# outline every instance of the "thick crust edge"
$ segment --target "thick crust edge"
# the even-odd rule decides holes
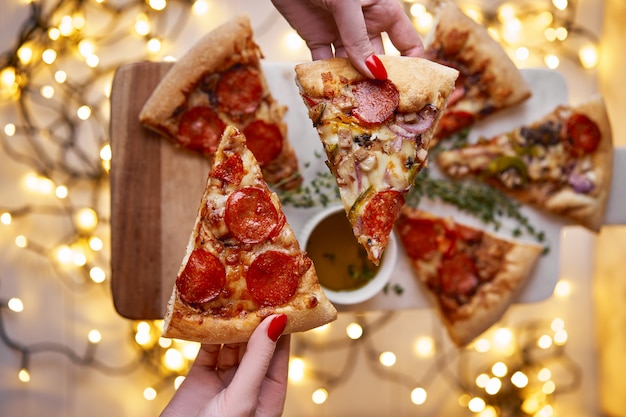
[[[441,95],[447,98],[454,88],[455,81],[458,76],[458,71],[425,59],[401,56],[379,55],[387,71],[388,79],[396,85],[400,93],[398,112],[416,112],[422,109],[425,103],[436,103]],[[301,91],[312,97],[324,97],[325,91],[322,74],[329,73],[340,77],[349,83],[366,79],[366,77],[355,69],[347,58],[330,58],[296,65],[295,69],[298,85]]]

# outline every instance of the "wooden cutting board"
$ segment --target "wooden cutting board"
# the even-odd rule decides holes
[[[174,146],[157,134],[142,127],[138,121],[138,115],[145,102],[159,81],[170,67],[169,63],[141,62],[122,66],[117,70],[112,84],[110,130],[112,152],[111,173],[111,285],[114,304],[119,314],[130,319],[158,319],[163,317],[176,275],[181,264],[205,184],[210,165],[207,159]]]

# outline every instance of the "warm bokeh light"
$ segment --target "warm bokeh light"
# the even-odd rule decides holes
[[[383,366],[390,367],[396,364],[397,359],[396,355],[392,352],[388,351],[384,352],[382,352],[379,356],[379,361]]]
[[[358,339],[362,336],[363,332],[363,329],[359,324],[355,323],[351,323],[347,325],[346,329],[346,333],[349,338],[354,340]]]
[[[421,387],[417,387],[411,391],[411,402],[417,405],[421,405],[425,403],[427,399],[427,393],[425,389]]]
[[[312,397],[312,401],[316,404],[321,404],[325,403],[328,397],[328,392],[326,389],[322,388],[318,388],[313,392]]]

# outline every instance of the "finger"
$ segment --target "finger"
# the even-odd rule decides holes
[[[271,380],[280,384],[286,384],[287,382],[290,350],[290,335],[283,335],[278,341],[274,354],[267,371],[267,378],[271,379]]]
[[[211,369],[215,369],[217,364],[218,358],[221,348],[221,344],[203,344],[200,349],[196,358],[194,365]]]
[[[306,45],[310,48],[312,60],[317,60],[331,58],[333,57],[333,51],[331,45],[318,45],[320,46]]]
[[[348,57],[357,70],[363,74],[371,78],[375,78],[372,73],[365,64],[365,60],[369,57],[374,54],[374,49],[370,41],[366,27],[360,0],[339,0],[337,1],[326,1],[326,6],[333,15],[338,30],[341,38],[341,43]]]
[[[235,343],[233,344],[227,344],[223,345],[218,357],[217,364],[216,366],[218,370],[227,370],[238,364],[240,360],[240,351],[243,345],[242,343]]]
[[[237,372],[229,386],[225,391],[225,400],[229,407],[233,407],[245,413],[256,408],[257,403],[262,384],[267,372],[276,347],[276,343],[271,337],[276,337],[284,330],[284,326],[278,329],[271,325],[273,321],[279,319],[275,324],[279,322],[282,315],[272,315],[265,319],[261,323],[253,333],[247,345],[246,351],[239,365]]]
[[[388,35],[390,40],[394,46],[403,56],[424,57],[424,50],[422,41],[407,15],[398,4],[398,7],[393,9],[391,13],[393,14],[391,26],[387,30]]]

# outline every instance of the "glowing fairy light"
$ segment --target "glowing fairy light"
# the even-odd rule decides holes
[[[485,392],[490,395],[496,395],[500,390],[502,386],[502,382],[499,378],[495,377],[492,377],[494,378],[490,378],[485,387]]]
[[[544,382],[549,381],[552,376],[552,372],[547,368],[543,368],[538,372],[537,377],[539,381]]]
[[[80,250],[79,249],[75,249],[74,251],[73,249],[73,256],[72,260],[75,265],[78,266],[83,266],[87,263],[87,259],[85,254]]]
[[[147,0],[147,4],[153,9],[157,11],[161,11],[165,9],[167,5],[167,4],[166,0]]]
[[[15,245],[20,248],[26,248],[28,245],[28,240],[25,236],[21,235],[18,235],[15,239]]]
[[[476,386],[480,388],[485,388],[487,385],[490,379],[489,375],[485,374],[486,373],[481,373],[476,377],[475,382]]]
[[[101,339],[102,341],[102,336],[100,332],[98,330],[94,329],[92,330],[90,330],[88,334],[88,339],[90,343],[95,344],[100,343]]]
[[[331,327],[331,325],[332,324],[328,323],[321,326],[319,326],[311,330],[314,333],[320,335],[328,333]]]
[[[314,403],[319,405],[325,403],[328,398],[328,392],[326,389],[322,388],[318,388],[313,392],[312,396],[312,400]]]
[[[363,333],[363,329],[359,324],[355,323],[350,323],[346,328],[346,333],[349,338],[353,340],[359,339],[361,337]]]
[[[296,383],[300,382],[304,379],[305,375],[305,370],[306,368],[304,360],[302,358],[294,357],[289,359],[289,364],[288,377],[290,381]]]
[[[515,18],[515,10],[513,6],[509,4],[502,4],[498,9],[498,17],[500,21],[505,22],[507,21]]]
[[[151,401],[155,400],[157,396],[157,391],[152,387],[148,387],[144,389],[143,394],[144,399]]]
[[[289,51],[298,51],[304,47],[305,43],[303,39],[299,36],[297,32],[293,30],[289,30],[284,37],[284,43],[286,47]]]
[[[145,36],[149,34],[151,30],[151,25],[147,15],[143,14],[139,14],[136,18],[135,20],[134,29],[137,35],[141,36]]]
[[[559,329],[561,330],[556,331],[553,337],[554,343],[554,344],[558,346],[561,346],[565,345],[568,339],[568,334],[566,330],[563,329]]]
[[[503,362],[498,361],[492,366],[491,370],[494,375],[498,377],[503,377],[508,373],[508,369],[507,365]]]
[[[110,161],[112,158],[112,152],[110,144],[105,144],[101,149],[99,155],[102,160],[106,161]]]
[[[424,336],[417,339],[415,346],[415,350],[416,354],[420,357],[430,357],[434,355],[435,351],[435,343],[432,337]]]
[[[547,349],[551,347],[553,342],[552,338],[548,335],[543,335],[538,339],[537,344],[537,346],[542,349]]]
[[[63,84],[67,79],[67,74],[65,71],[59,70],[55,72],[54,77],[55,81],[60,84]]]
[[[525,61],[528,59],[530,54],[528,48],[523,46],[518,48],[517,48],[515,52],[515,57],[520,61]]]
[[[158,341],[159,346],[165,349],[166,349],[172,346],[173,342],[173,340],[169,338],[160,337]]]
[[[162,45],[161,41],[157,38],[152,38],[147,42],[146,46],[149,52],[154,54],[158,53],[161,49]]]
[[[59,25],[59,30],[61,35],[65,37],[69,37],[74,31],[73,17],[66,15],[61,18],[61,21]]]
[[[40,88],[40,93],[42,96],[43,97],[47,99],[51,99],[54,95],[55,91],[53,87],[49,85],[45,85]]]
[[[10,310],[14,312],[18,312],[18,313],[23,311],[24,307],[22,300],[18,298],[13,297],[8,300],[7,305]]]
[[[74,254],[72,250],[69,246],[65,245],[62,245],[57,248],[56,253],[56,258],[60,263],[64,264],[68,264],[72,262],[74,258]]]
[[[511,380],[512,384],[521,389],[521,388],[525,388],[528,384],[529,380],[527,375],[520,371],[516,371],[511,377]]]
[[[106,274],[104,270],[101,268],[97,266],[90,268],[89,275],[90,277],[94,283],[100,283],[104,282],[106,278]]]
[[[554,382],[550,380],[548,381],[546,381],[542,386],[541,390],[544,394],[549,395],[553,394],[555,392],[556,388],[556,386]]]
[[[11,123],[7,123],[4,128],[4,132],[7,136],[11,137],[15,135],[17,129],[16,128],[15,124]]]
[[[66,198],[68,195],[68,189],[67,187],[63,185],[60,185],[55,188],[55,194],[57,198],[62,199]]]
[[[393,352],[387,351],[383,352],[379,355],[379,361],[383,366],[388,367],[394,366],[397,360],[396,356]]]
[[[210,7],[208,1],[204,0],[196,0],[193,4],[192,8],[192,12],[196,15],[200,16],[205,15],[208,13]]]
[[[555,8],[562,11],[566,9],[568,6],[568,0],[552,0],[552,2]]]
[[[16,75],[15,68],[8,66],[4,68],[0,74],[0,81],[3,85],[7,86],[11,86],[15,84],[17,79]]]
[[[33,49],[28,45],[24,45],[18,49],[17,54],[18,57],[20,61],[23,65],[27,65],[32,61],[33,55]]]
[[[18,373],[18,378],[21,382],[26,383],[30,381],[30,374],[28,370],[24,368],[22,368]]]
[[[56,60],[57,56],[57,52],[55,50],[51,49],[45,49],[42,54],[42,61],[49,65],[53,64]]]
[[[0,215],[0,223],[4,224],[5,225],[10,225],[12,222],[12,216],[10,213],[6,212],[5,212]]]
[[[591,69],[595,68],[598,64],[599,59],[598,52],[595,46],[590,45],[583,47],[579,50],[578,56],[582,66],[586,69]]]
[[[86,58],[94,54],[95,50],[95,45],[93,41],[89,39],[82,39],[78,44],[78,50],[81,55]]]
[[[474,397],[468,402],[467,406],[469,410],[476,413],[480,412],[485,409],[486,404],[484,400],[482,398],[478,397]]]
[[[552,54],[549,54],[544,57],[544,62],[548,68],[553,69],[554,69],[558,68],[560,64],[560,60],[559,59],[556,55]]]
[[[184,358],[188,360],[194,360],[198,353],[200,348],[200,344],[198,343],[193,342],[185,341],[180,348],[180,350]]]
[[[90,249],[97,252],[102,250],[104,246],[103,240],[98,237],[94,236],[93,236],[89,238],[89,242],[88,242]]]
[[[410,397],[413,404],[417,405],[421,405],[425,403],[427,399],[427,393],[425,389],[421,387],[417,387],[417,388],[412,389]]]
[[[174,388],[177,390],[184,381],[185,380],[185,376],[180,375],[176,377],[174,381]]]
[[[163,358],[163,364],[169,369],[173,371],[180,371],[184,369],[185,365],[185,361],[183,356],[181,352],[174,348],[167,349]]]
[[[490,406],[486,406],[478,415],[478,417],[498,417],[499,413],[498,412],[494,407]]]
[[[88,56],[85,61],[88,66],[92,68],[96,68],[99,65],[100,61],[99,57],[97,55],[93,54],[89,56]]]
[[[135,342],[141,346],[146,346],[150,344],[151,344],[152,338],[150,333],[148,332],[137,332],[135,335]]]
[[[48,30],[48,36],[50,40],[55,41],[59,39],[61,35],[61,33],[59,29],[55,27],[53,27]]]
[[[567,29],[564,27],[559,27],[555,29],[555,33],[556,39],[560,40],[558,41],[563,41],[567,38],[568,34],[569,34]]]
[[[75,224],[77,228],[84,232],[88,232],[92,230],[97,226],[99,222],[99,218],[97,212],[93,209],[89,207],[84,207],[86,208],[82,208],[76,212],[74,218]]]
[[[78,108],[76,113],[78,118],[82,120],[86,120],[90,118],[92,112],[91,108],[87,105],[83,105]]]

